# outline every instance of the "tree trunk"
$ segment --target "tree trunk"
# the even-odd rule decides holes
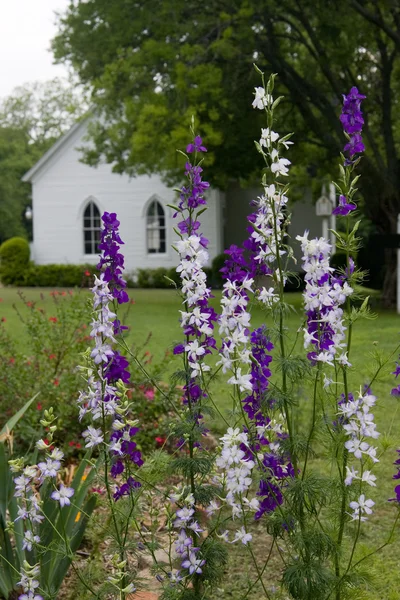
[[[385,171],[380,172],[367,156],[361,162],[361,190],[365,200],[364,210],[366,215],[376,228],[376,232],[381,235],[397,234],[397,219],[400,212],[400,186],[396,184],[397,180],[397,172],[389,174]],[[382,295],[382,303],[385,308],[393,308],[396,304],[397,262],[397,251],[393,248],[384,248],[384,260],[382,266],[384,273]]]
[[[384,267],[385,271],[382,295],[382,304],[384,308],[394,308],[396,305],[397,273],[397,250],[387,248],[385,251],[385,263]]]

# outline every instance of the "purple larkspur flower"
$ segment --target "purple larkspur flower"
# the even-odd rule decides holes
[[[128,477],[126,482],[120,486],[116,486],[116,488],[113,496],[115,501],[119,500],[124,496],[128,495],[135,490],[141,487],[141,483],[137,481],[132,477]]]
[[[393,464],[394,464],[397,469],[398,473],[393,476],[394,481],[400,479],[400,449],[397,450],[398,457]],[[396,502],[400,504],[400,484],[396,486],[394,490],[395,494],[395,498],[390,498],[389,501],[394,502]]]
[[[355,160],[353,157],[361,153],[365,150],[361,134],[364,123],[364,119],[361,109],[361,103],[366,97],[358,92],[357,87],[352,87],[348,95],[343,95],[343,104],[342,111],[340,118],[343,128],[348,137],[348,141],[344,147],[344,152],[348,152],[350,158],[345,160],[345,167],[353,164]],[[337,214],[343,215],[343,213],[338,212]]]
[[[344,147],[344,151],[350,152],[349,153],[351,159],[355,154],[359,154],[365,151],[365,147],[363,143],[362,138],[360,134],[356,133],[357,134],[352,135],[349,141]]]
[[[101,233],[101,240],[99,247],[101,254],[100,260],[97,266],[98,270],[103,270],[104,279],[109,285],[112,294],[119,304],[128,302],[129,298],[125,290],[126,286],[126,282],[122,276],[124,265],[124,256],[119,252],[121,244],[124,244],[120,237],[118,229],[120,224],[115,213],[104,212],[102,216],[103,226]]]
[[[193,142],[188,145],[186,149],[187,153],[200,152],[207,152],[206,148],[203,144],[202,139],[200,136],[196,136]]]
[[[357,87],[352,87],[348,95],[343,95],[343,105],[342,112],[340,116],[340,120],[346,133],[350,134],[361,133],[364,121],[361,109],[361,102],[367,97],[359,93]]]
[[[339,197],[339,203],[338,205],[332,212],[333,215],[347,216],[349,213],[357,209],[357,208],[356,204],[347,201],[347,199],[342,193]]]

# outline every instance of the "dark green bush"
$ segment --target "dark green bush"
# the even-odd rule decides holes
[[[170,269],[169,269],[167,274],[168,278],[175,282],[176,286],[180,286],[181,280],[179,273],[176,272],[176,268],[174,267]]]
[[[330,266],[336,269],[345,268],[347,263],[347,258],[345,253],[343,252],[337,252],[331,256],[330,262]]]
[[[140,288],[151,288],[166,289],[172,287],[171,282],[167,278],[171,279],[173,281],[178,285],[180,284],[180,279],[179,275],[174,268],[167,269],[163,267],[152,269],[138,269],[137,274],[137,286]]]
[[[211,283],[212,287],[218,288],[222,288],[224,280],[220,271],[224,265],[225,261],[227,257],[226,254],[222,253],[214,257],[212,261],[211,270]]]
[[[38,265],[31,263],[25,273],[23,284],[28,287],[86,287],[92,284],[92,274],[97,271],[93,265],[60,265],[56,264]]]
[[[168,277],[168,269],[161,267],[157,268],[152,271],[152,278],[153,286],[151,287],[158,288],[167,288],[171,285],[170,283],[166,278],[167,275]]]
[[[0,278],[2,283],[6,285],[22,285],[23,283],[26,272],[29,266],[30,250],[28,241],[23,238],[15,237],[4,242],[0,248]]]
[[[147,288],[152,287],[151,283],[151,279],[150,270],[146,269],[138,269],[137,278],[137,283],[139,288]]]

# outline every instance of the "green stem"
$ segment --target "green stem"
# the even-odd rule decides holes
[[[306,453],[305,458],[302,476],[302,480],[304,480],[305,475],[308,461],[311,442],[315,427],[316,413],[317,389],[318,382],[320,377],[321,368],[321,364],[319,361],[317,367],[317,372],[315,377],[313,399],[313,407],[311,427],[307,441]]]

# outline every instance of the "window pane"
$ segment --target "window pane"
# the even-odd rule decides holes
[[[101,226],[100,219],[99,217],[95,217],[93,220],[93,225],[95,228],[99,228],[100,230]]]
[[[163,208],[159,202],[157,202],[157,214],[160,216],[164,216],[164,212]]]
[[[84,244],[85,250],[85,254],[92,254],[92,243],[90,242],[85,241],[85,246]]]
[[[92,231],[90,230],[86,230],[88,231],[84,231],[84,238],[85,242],[88,242],[92,240]]]
[[[165,229],[160,229],[160,237],[159,252],[161,253],[165,253],[166,251],[166,233]]]
[[[150,217],[148,221],[148,228],[154,229],[158,229],[159,228],[159,224],[158,217],[156,216],[152,217]]]

